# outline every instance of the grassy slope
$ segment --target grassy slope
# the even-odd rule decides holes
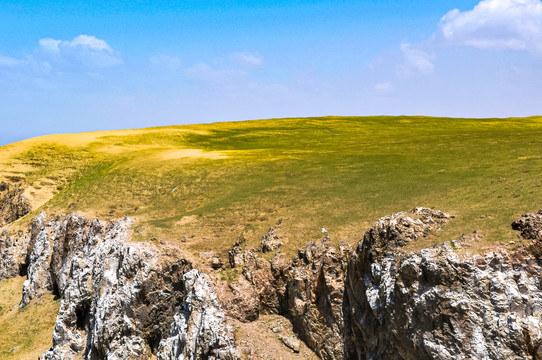
[[[227,249],[238,236],[245,236],[254,246],[269,226],[282,217],[281,233],[286,243],[284,249],[291,252],[310,240],[320,238],[324,226],[335,240],[358,240],[364,229],[381,216],[417,206],[429,206],[447,211],[457,216],[456,220],[437,237],[449,239],[477,230],[485,234],[487,243],[513,239],[510,223],[519,214],[541,208],[542,190],[539,178],[542,173],[542,118],[504,119],[459,119],[414,117],[302,118],[210,124],[70,135],[58,135],[33,139],[0,148],[0,176],[23,179],[36,206],[55,214],[76,211],[103,218],[131,216],[137,219],[136,232],[138,240],[147,240],[153,237],[176,240],[187,237],[186,247],[192,251]],[[19,222],[25,226],[35,212]],[[201,149],[196,151],[178,149]]]
[[[36,359],[48,349],[52,344],[52,334],[60,302],[54,300],[52,295],[48,294],[37,300],[32,302],[23,309],[19,309],[18,305],[21,299],[22,293],[22,284],[25,278],[20,277],[11,279],[0,281],[0,359]]]
[[[422,205],[441,209],[456,215],[457,219],[429,241],[449,240],[478,229],[487,236],[482,246],[515,238],[509,224],[518,214],[542,208],[542,119],[447,119],[416,117],[374,117],[370,118],[331,118],[285,119],[50,136],[27,140],[0,148],[0,179],[23,182],[36,210],[14,226],[25,227],[41,209],[53,214],[75,211],[105,219],[129,216],[136,218],[136,237],[143,241],[154,237],[174,240],[189,239],[182,245],[195,252],[229,248],[237,236],[245,236],[253,246],[269,226],[282,217],[281,231],[286,251],[292,252],[309,241],[322,237],[320,229],[326,226],[334,239],[354,241],[380,216]],[[0,281],[0,357],[4,359],[35,358],[49,347],[58,304],[49,294],[21,311],[16,308],[21,296],[22,278]]]

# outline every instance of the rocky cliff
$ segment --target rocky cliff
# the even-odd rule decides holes
[[[30,237],[30,233],[14,233],[6,228],[0,235],[0,280],[26,274],[25,261],[27,254],[27,247]],[[23,194],[24,190],[20,187],[2,182],[0,185],[0,228],[13,222],[27,214],[31,211],[30,204]]]
[[[217,300],[215,291],[205,275],[194,269],[190,262],[177,256],[177,252],[166,247],[159,250],[152,245],[127,242],[130,219],[105,224],[97,220],[92,221],[71,214],[62,221],[54,219],[47,222],[43,213],[35,219],[30,235],[19,238],[18,245],[27,241],[28,254],[25,258],[28,278],[25,282],[20,306],[24,307],[33,299],[50,290],[62,299],[53,336],[53,347],[43,355],[42,359],[150,359],[154,353],[158,359],[233,359],[237,357],[230,331],[225,322],[225,316]],[[6,268],[12,265],[2,264]]]
[[[2,182],[0,185],[0,227],[13,222],[29,213],[32,210],[29,202],[23,194],[24,193],[24,189],[16,185],[12,185]]]
[[[401,213],[382,218],[367,232],[350,259],[346,279],[344,310],[347,333],[345,347],[353,352],[351,358],[366,359],[542,359],[542,324],[539,313],[542,309],[541,274],[538,258],[524,248],[514,252],[499,249],[481,255],[459,254],[446,244],[414,252],[403,249],[410,243],[445,224],[450,218],[447,214],[426,209],[416,209],[410,213]]]
[[[542,306],[542,288],[539,256],[542,252],[542,212],[525,215],[514,222],[513,227],[521,232],[523,237],[533,241],[529,244],[511,252],[501,245],[484,254],[474,254],[456,249],[478,240],[477,236],[467,237],[417,251],[409,250],[408,245],[438,231],[454,218],[446,213],[425,208],[416,208],[411,211],[383,217],[366,232],[353,252],[348,245],[334,246],[326,236],[320,244],[311,243],[289,262],[277,253],[271,261],[262,260],[259,249],[241,251],[239,243],[229,252],[232,266],[243,266],[242,277],[226,296],[225,307],[228,314],[246,321],[256,318],[259,313],[277,312],[289,317],[300,337],[323,359],[542,359],[542,323],[539,316]]]
[[[334,246],[328,236],[319,243],[311,243],[299,250],[297,256],[289,260],[277,252],[271,261],[263,260],[259,254],[262,249],[241,250],[239,242],[230,250],[230,262],[233,267],[242,265],[242,276],[235,284],[231,284],[223,297],[227,314],[241,320],[248,321],[257,319],[260,314],[274,313],[283,315],[290,319],[299,337],[323,359],[341,359],[343,352],[343,328],[342,303],[344,288],[344,276],[351,247],[345,244]]]
[[[324,359],[542,359],[542,285],[541,280],[542,212],[522,216],[511,225],[529,242],[514,249],[496,245],[491,251],[483,253],[470,252],[459,247],[477,244],[476,235],[418,250],[413,244],[445,226],[453,217],[445,213],[425,208],[416,208],[411,211],[383,217],[365,232],[362,240],[352,249],[348,244],[334,242],[328,237],[302,248],[294,258],[288,258],[267,241],[280,244],[280,238],[272,228],[263,238],[261,247],[249,250],[241,239],[229,250],[230,267],[240,269],[240,277],[232,282],[213,282],[173,248],[129,241],[130,219],[106,223],[72,215],[62,219],[47,219],[44,213],[37,216],[27,234],[3,234],[0,238],[0,276],[4,278],[23,273],[27,275],[20,307],[48,291],[53,292],[62,299],[53,336],[53,345],[42,359],[84,358],[89,359],[146,359],[154,355],[159,359],[234,359],[239,357],[231,330],[226,324],[228,317],[247,322],[255,321],[263,314],[279,314],[289,319],[298,337]],[[270,261],[265,258],[263,249],[276,251]],[[286,337],[283,343],[295,350],[295,341]]]

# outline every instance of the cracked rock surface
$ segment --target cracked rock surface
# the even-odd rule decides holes
[[[185,299],[175,314],[169,337],[161,341],[157,356],[158,360],[193,359],[193,358],[215,360],[219,359],[232,360],[237,358],[233,341],[223,329],[226,329],[225,322],[225,316],[218,301],[216,293],[203,274],[194,269],[183,275],[185,289],[187,293]]]
[[[288,259],[277,250],[269,261],[262,257],[262,248],[245,250],[246,243],[240,239],[229,252],[229,263],[239,278],[232,282],[219,284],[219,297],[210,278],[196,269],[191,262],[179,257],[178,250],[167,245],[128,242],[131,219],[105,223],[73,215],[50,220],[40,213],[26,235],[5,233],[0,236],[0,278],[27,273],[20,307],[50,291],[62,298],[53,336],[53,345],[41,359],[151,359],[239,359],[231,329],[226,323],[228,317],[245,322],[256,321],[261,315],[278,314],[287,318],[296,335],[322,359],[387,359],[396,360],[433,359],[542,359],[542,211],[521,216],[512,225],[524,239],[517,249],[497,246],[484,253],[468,253],[471,243],[479,240],[477,234],[419,250],[409,245],[439,230],[454,218],[446,213],[425,208],[383,217],[367,230],[355,248],[333,241],[328,237],[299,249],[297,256]],[[275,335],[295,357],[299,347],[294,336]],[[457,252],[457,243],[465,248]]]
[[[227,314],[241,321],[254,321],[262,314],[282,314],[290,319],[296,332],[303,341],[323,359],[343,359],[343,326],[342,303],[344,288],[344,276],[350,249],[347,244],[333,245],[330,237],[325,237],[320,243],[312,242],[298,251],[298,255],[289,261],[278,252],[270,262],[259,257],[260,249],[242,251],[241,243],[237,242],[229,253],[232,267],[243,265],[241,275],[235,284],[229,284],[229,288],[222,293]]]
[[[349,261],[344,309],[346,321],[345,348],[349,358],[358,359],[519,359],[542,359],[542,325],[541,321],[542,299],[541,269],[531,254],[518,258],[501,249],[478,256],[461,257],[445,245],[414,252],[402,251],[404,246],[447,222],[450,217],[446,214],[428,209],[418,208],[409,213],[400,213],[382,218],[367,232]]]
[[[13,222],[29,213],[31,209],[30,203],[27,198],[23,195],[24,189],[17,185],[12,185],[2,182],[0,185],[0,227]]]
[[[205,275],[194,269],[191,263],[179,257],[176,251],[165,246],[160,249],[148,244],[127,242],[131,219],[126,219],[105,224],[97,220],[91,221],[83,217],[69,215],[62,221],[52,220],[45,224],[45,214],[35,220],[28,246],[28,278],[24,283],[21,307],[48,291],[52,291],[62,298],[53,336],[53,347],[43,355],[41,359],[150,359],[152,355],[159,353],[159,359],[236,359],[237,355],[229,329],[225,324],[223,311],[217,300],[214,288]]]

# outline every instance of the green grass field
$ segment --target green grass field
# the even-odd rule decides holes
[[[238,236],[245,236],[251,245],[256,245],[269,226],[283,218],[280,233],[284,242],[284,251],[292,252],[309,241],[322,237],[322,226],[328,230],[332,239],[353,242],[361,238],[363,231],[381,216],[419,206],[437,208],[455,215],[456,219],[430,241],[449,240],[478,229],[484,236],[481,247],[497,242],[516,239],[509,225],[519,215],[542,208],[542,118],[486,119],[465,119],[414,117],[325,117],[319,118],[262,120],[53,136],[32,139],[0,148],[0,177],[24,182],[36,210],[18,223],[25,226],[39,210],[45,210],[51,214],[77,212],[106,219],[128,216],[136,218],[135,239],[145,241],[154,238],[177,241],[186,236],[185,248],[193,252],[228,249]]]
[[[24,277],[14,278],[0,281],[0,359],[20,360],[33,359],[39,358],[52,344],[52,333],[54,329],[56,317],[60,304],[60,300],[55,300],[51,294],[47,294],[39,299],[33,301],[23,309],[19,309],[18,305],[21,299]]]

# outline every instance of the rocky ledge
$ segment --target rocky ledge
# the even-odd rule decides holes
[[[225,323],[228,317],[247,322],[256,321],[261,314],[279,314],[290,320],[297,335],[323,359],[542,359],[542,262],[542,212],[524,215],[512,224],[528,242],[512,250],[500,245],[483,254],[455,250],[462,242],[477,242],[477,237],[457,239],[419,250],[411,245],[444,227],[453,217],[445,213],[425,208],[383,217],[364,233],[363,239],[353,248],[347,244],[334,242],[328,237],[302,248],[294,258],[288,258],[268,242],[280,244],[278,232],[271,230],[263,238],[261,247],[249,250],[241,239],[232,248],[229,254],[230,267],[239,269],[240,277],[232,282],[219,282],[215,285],[188,260],[180,258],[175,248],[128,242],[129,219],[107,223],[70,215],[64,219],[47,220],[43,213],[36,218],[28,234],[3,235],[0,239],[0,278],[26,273],[21,307],[50,290],[62,299],[53,336],[53,346],[42,359],[148,359],[154,355],[158,359],[235,359],[239,357],[231,330]],[[283,343],[295,352],[296,338],[282,338]],[[261,255],[270,248],[276,252],[270,261]]]
[[[524,215],[512,226],[533,242],[512,252],[501,247],[484,254],[459,253],[453,248],[468,239],[464,238],[416,251],[409,250],[408,245],[438,231],[454,218],[446,213],[425,208],[416,208],[410,211],[383,217],[366,232],[353,251],[347,244],[333,245],[327,236],[320,244],[312,243],[300,250],[298,256],[288,261],[277,252],[270,262],[260,258],[261,249],[242,250],[242,244],[237,242],[230,252],[231,266],[242,266],[242,276],[237,282],[222,290],[226,312],[231,316],[246,321],[254,320],[261,313],[279,313],[289,318],[300,338],[323,359],[542,359],[542,291],[540,259],[542,244],[542,212]],[[474,235],[470,241],[478,241]]]
[[[1,181],[0,186],[0,227],[13,222],[26,215],[31,211],[31,207],[27,198],[23,195],[24,191],[22,187],[15,185],[11,185]]]
[[[105,224],[97,220],[90,221],[82,217],[70,215],[62,221],[56,220],[46,221],[43,213],[35,219],[30,235],[21,240],[28,239],[27,274],[20,307],[50,290],[62,299],[53,335],[53,347],[43,355],[41,359],[150,359],[154,354],[159,359],[233,359],[237,358],[230,330],[225,323],[225,316],[217,299],[216,292],[206,276],[195,269],[189,261],[178,258],[177,252],[166,247],[159,250],[152,245],[127,242],[130,218]]]
[[[459,255],[445,244],[414,252],[402,250],[405,246],[441,226],[451,219],[448,215],[427,209],[416,209],[410,213],[402,213],[382,218],[366,232],[363,241],[359,243],[349,262],[344,303],[345,322],[347,326],[345,346],[353,358],[388,359],[542,359],[542,325],[540,317],[542,306],[541,270],[538,259],[524,250],[512,253],[501,249],[481,255]]]

